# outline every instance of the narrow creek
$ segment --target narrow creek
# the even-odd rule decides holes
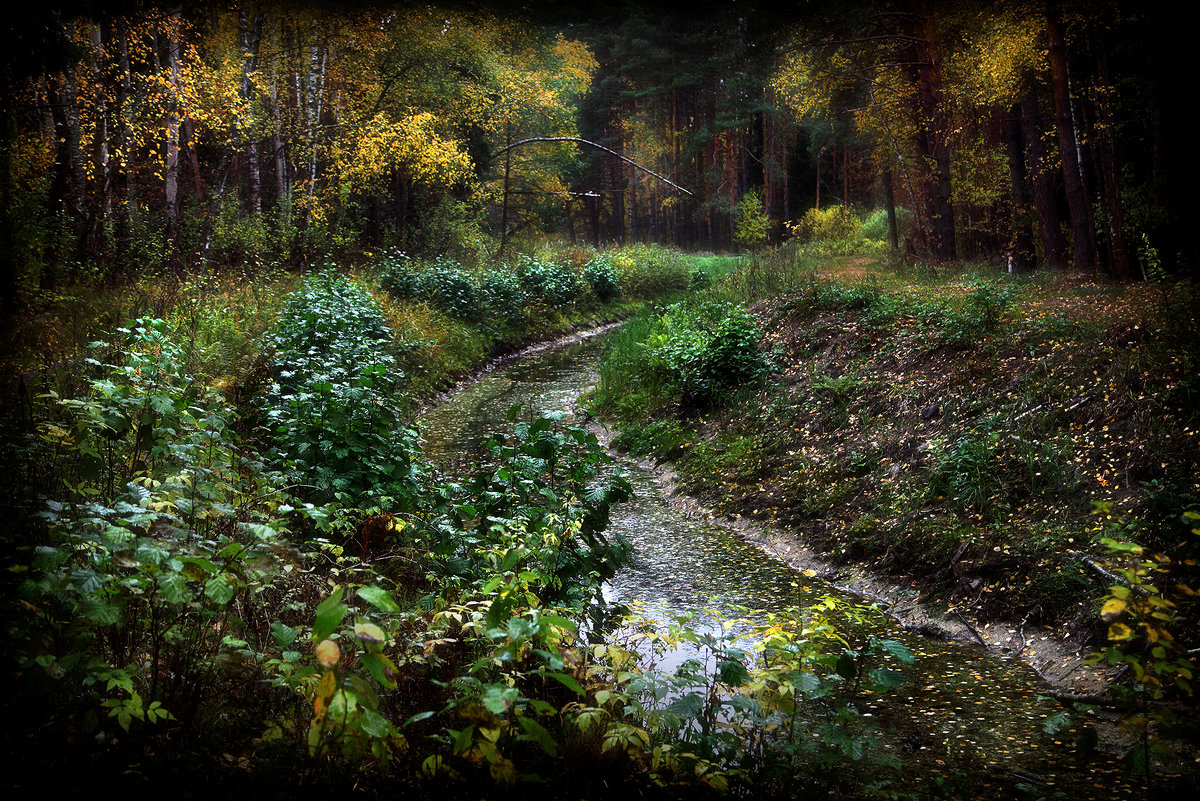
[[[1042,695],[1049,689],[1031,668],[1018,661],[1005,661],[973,645],[935,641],[890,624],[880,635],[903,641],[917,656],[914,664],[904,667],[905,684],[873,713],[894,733],[886,744],[905,764],[905,779],[923,788],[944,783],[947,797],[992,798],[1130,798],[1142,795],[1108,759],[1083,760],[1075,755],[1073,730],[1050,735],[1043,730],[1044,721],[1062,711],[1059,703]],[[655,473],[627,460],[621,461],[637,496],[613,510],[610,532],[624,534],[633,545],[632,561],[605,586],[606,597],[635,607],[652,618],[694,610],[701,625],[708,621],[707,609],[737,617],[739,608],[777,612],[800,608],[836,591],[820,579],[810,578],[752,544],[737,532],[705,520],[692,518],[666,501]],[[506,411],[515,404],[538,410],[571,412],[580,394],[593,382],[603,338],[540,352],[483,375],[424,413],[419,423],[430,459],[450,468],[467,468],[488,433],[506,428]],[[1013,794],[1015,786],[1024,785],[1025,793]]]

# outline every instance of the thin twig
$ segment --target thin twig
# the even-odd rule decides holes
[[[953,614],[968,630],[973,636],[979,644],[986,648],[989,647],[987,643],[981,636],[975,627],[959,612],[955,611]]]

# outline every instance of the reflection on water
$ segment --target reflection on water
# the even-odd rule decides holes
[[[999,791],[984,780],[1010,784],[1014,773],[1029,777],[1049,795],[1062,788],[1072,796],[1086,785],[1089,798],[1127,798],[1131,788],[1115,775],[1111,765],[1075,765],[1069,731],[1058,741],[1043,732],[1042,723],[1062,708],[1042,695],[1044,685],[1026,665],[1002,661],[972,646],[929,640],[898,629],[879,633],[906,643],[916,655],[916,663],[903,669],[909,679],[880,716],[903,733],[889,744],[911,769],[916,766],[930,775],[968,774],[977,797],[988,797]],[[741,615],[739,608],[782,613],[802,609],[816,598],[834,593],[826,584],[801,574],[722,527],[686,516],[662,499],[654,474],[631,463],[623,463],[637,497],[613,509],[610,532],[626,536],[633,545],[632,561],[605,585],[605,599],[637,607],[646,617],[661,619],[693,610],[700,628],[716,629],[708,609],[733,618]],[[506,411],[515,403],[534,410],[569,411],[580,393],[591,383],[601,343],[595,340],[515,363],[491,373],[454,394],[423,416],[420,425],[429,458],[448,469],[467,467],[488,433],[506,428]],[[658,660],[659,667],[678,664],[685,656]]]

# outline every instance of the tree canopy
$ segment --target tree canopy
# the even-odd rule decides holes
[[[23,293],[49,288],[80,270],[107,273],[147,265],[238,264],[252,255],[286,264],[386,246],[476,260],[498,257],[511,237],[561,235],[592,242],[654,241],[717,250],[736,247],[738,203],[753,193],[761,197],[773,243],[812,207],[902,207],[912,214],[911,230],[893,230],[894,248],[911,259],[1009,258],[1018,270],[1057,265],[1122,279],[1146,277],[1148,266],[1190,272],[1197,249],[1188,232],[1197,159],[1182,134],[1185,43],[1165,10],[1126,2],[872,0],[853,5],[816,1],[779,10],[766,3],[704,3],[684,14],[638,4],[278,4],[61,4],[7,19],[3,118],[4,298],[10,309]],[[504,150],[518,140],[561,139]],[[571,136],[603,146],[580,149]]]

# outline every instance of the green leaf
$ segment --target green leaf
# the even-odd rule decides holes
[[[911,664],[915,661],[915,657],[912,651],[905,645],[898,641],[889,639],[887,640],[879,640],[878,645],[886,652],[904,664]]]
[[[539,744],[545,752],[551,756],[556,756],[557,750],[557,745],[553,738],[543,726],[531,718],[521,716],[516,719],[525,734],[519,738],[533,741]]]
[[[1070,716],[1067,712],[1063,711],[1044,719],[1042,726],[1043,730],[1047,735],[1055,735],[1070,726],[1072,722]]]
[[[760,714],[760,705],[756,699],[742,694],[734,694],[727,702],[729,706],[740,711],[745,713]]]
[[[181,604],[191,600],[191,593],[188,588],[186,579],[178,573],[165,572],[159,574],[158,579],[159,592],[168,603]]]
[[[396,613],[400,611],[400,607],[395,601],[389,593],[381,588],[372,586],[361,587],[357,591],[357,595],[383,612],[392,613]]]
[[[845,679],[850,680],[855,678],[857,674],[856,655],[849,651],[843,651],[836,664],[835,668],[838,675]]]
[[[568,619],[560,616],[552,615],[542,615],[539,619],[539,626],[543,631],[545,626],[550,625],[560,628],[573,633],[577,632],[577,625]]]
[[[288,626],[279,621],[273,621],[270,627],[272,635],[277,645],[282,648],[289,646],[295,641],[299,633],[299,630]]]
[[[801,693],[805,695],[810,695],[815,694],[822,690],[822,684],[820,679],[816,674],[809,672],[795,672],[791,674],[790,679],[794,687]]]
[[[387,641],[387,635],[378,625],[368,622],[355,623],[354,629],[355,637],[359,640],[365,643],[379,645],[384,645]]]
[[[221,574],[208,580],[205,585],[205,595],[216,604],[219,606],[227,605],[232,599],[234,595],[234,587],[232,581],[228,578],[227,574]]]
[[[668,712],[687,718],[695,718],[699,716],[703,708],[703,698],[695,692],[688,693],[678,698],[667,707]]]
[[[496,715],[502,715],[515,704],[518,697],[518,692],[515,688],[502,685],[487,685],[481,697],[481,701],[485,708]]]
[[[377,739],[382,739],[388,736],[392,730],[391,724],[380,714],[369,708],[363,708],[362,713],[362,729],[371,736]]]
[[[900,672],[888,669],[876,669],[868,673],[876,687],[883,689],[894,689],[902,685],[904,680],[904,675]]]
[[[426,711],[417,713],[409,717],[401,726],[406,727],[410,725],[427,719],[437,714],[437,711]]]
[[[842,743],[842,752],[852,760],[857,761],[862,760],[864,753],[864,744],[861,739],[851,738]]]
[[[719,678],[721,682],[731,687],[739,687],[746,683],[749,679],[749,674],[745,666],[739,660],[723,660],[718,663],[717,668]]]
[[[396,685],[395,677],[398,672],[394,663],[386,656],[382,654],[364,653],[361,657],[363,665],[381,685],[389,689],[394,689]]]
[[[344,618],[349,608],[340,602],[346,588],[339,585],[316,609],[312,638],[314,642],[319,642],[329,637],[334,631]]]
[[[571,690],[580,695],[584,695],[585,691],[576,679],[568,674],[557,672],[551,672],[547,671],[545,675],[556,680]]]
[[[450,732],[455,734],[455,737],[453,750],[455,754],[461,754],[467,751],[470,747],[473,741],[473,737],[475,725],[469,725],[457,732],[450,730]]]

